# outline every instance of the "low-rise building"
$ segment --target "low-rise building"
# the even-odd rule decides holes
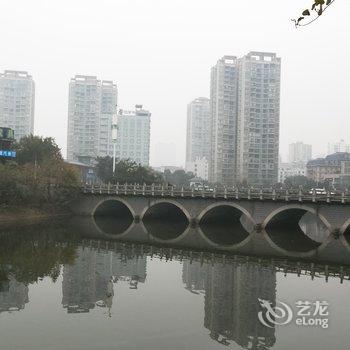
[[[307,175],[306,164],[303,162],[294,162],[290,163],[280,163],[279,168],[279,172],[278,181],[283,184],[287,177],[298,176],[305,176]]]
[[[324,158],[319,158],[312,160],[307,163],[307,177],[313,180],[318,183],[322,183],[327,182],[333,185],[343,185],[349,182],[350,176],[350,153],[346,152],[339,152],[327,156]]]
[[[15,158],[16,156],[16,151],[13,150],[13,146],[15,139],[14,134],[14,130],[10,128],[4,127],[0,127],[0,161],[10,160]]]

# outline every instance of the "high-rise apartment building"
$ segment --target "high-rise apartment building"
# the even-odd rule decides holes
[[[240,182],[252,185],[269,185],[277,182],[278,176],[280,93],[280,59],[274,53],[258,52],[251,52],[239,59],[234,56],[225,56],[212,68],[211,75],[211,137],[210,180],[230,186]]]
[[[119,110],[117,117],[117,122],[118,132],[116,142],[116,156],[120,159],[130,159],[142,165],[147,166],[149,165],[150,139],[150,125],[151,113],[147,110],[143,109],[143,105],[135,105],[135,111]]]
[[[99,80],[94,76],[87,76],[77,75],[70,80],[69,91],[68,128],[67,157],[69,161],[77,161],[90,164],[96,157],[101,157],[113,154],[112,133],[112,127],[113,117],[116,113],[117,97],[117,85],[111,81],[103,81]]]
[[[187,111],[187,128],[186,151],[186,163],[195,161],[196,158],[200,158],[204,157],[209,160],[210,146],[210,99],[203,97],[199,97],[194,100],[188,104]]]
[[[210,153],[209,181],[213,182],[217,182],[228,185],[234,185],[236,182],[236,157],[237,135],[237,109],[238,101],[237,97],[238,89],[238,59],[234,56],[223,56],[211,70],[210,99],[210,116],[211,120],[210,125],[211,138],[210,143],[211,148]]]
[[[34,116],[35,94],[35,85],[32,76],[23,71],[17,71],[5,70],[5,72],[0,74],[0,126],[12,128],[15,133],[15,137],[17,141],[27,135],[34,133]]]
[[[305,144],[302,142],[296,142],[289,145],[289,152],[288,159],[290,163],[299,162],[308,162],[311,158],[312,160],[312,146],[307,144]]]
[[[259,52],[251,52],[239,59],[239,80],[237,138],[237,180],[240,182],[246,182],[250,185],[259,185],[267,186],[278,182],[279,134],[280,104],[280,74],[281,60],[277,57],[275,53]]]
[[[196,175],[206,180],[208,179],[208,163],[210,156],[210,99],[203,97],[199,97],[188,104],[187,113],[187,127],[186,150],[186,171],[194,172]],[[200,171],[201,168],[204,171]]]

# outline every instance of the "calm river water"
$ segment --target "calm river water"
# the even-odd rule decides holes
[[[285,350],[306,349],[310,350],[347,349],[350,315],[350,283],[346,276],[346,266],[296,259],[255,257],[205,249],[192,250],[159,241],[144,242],[131,241],[126,238],[114,241],[96,229],[89,231],[92,222],[73,224],[69,222],[45,223],[35,225],[2,227],[0,235],[0,350],[46,350],[175,349],[272,349]]]

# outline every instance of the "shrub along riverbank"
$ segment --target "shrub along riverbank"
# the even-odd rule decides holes
[[[0,220],[15,220],[19,218],[40,217],[61,214],[67,212],[67,205],[78,193],[78,189],[79,179],[73,168],[64,163],[60,150],[53,139],[34,136],[30,136],[23,138],[15,146],[17,153],[17,160],[0,164]]]

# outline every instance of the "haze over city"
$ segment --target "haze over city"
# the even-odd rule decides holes
[[[67,129],[68,91],[69,80],[76,74],[95,75],[99,78],[116,82],[118,87],[118,105],[122,108],[130,108],[139,103],[152,112],[151,133],[151,165],[161,165],[155,154],[155,144],[160,143],[172,143],[176,145],[177,165],[185,165],[186,113],[187,103],[199,96],[209,97],[210,69],[223,55],[241,56],[250,51],[276,52],[282,59],[281,99],[280,153],[286,158],[289,143],[300,140],[313,145],[313,155],[324,154],[328,143],[347,138],[348,114],[348,82],[350,75],[347,63],[349,48],[346,44],[349,25],[345,17],[350,9],[350,3],[341,2],[315,26],[295,29],[290,19],[298,15],[299,9],[306,5],[306,1],[295,1],[282,4],[276,0],[264,2],[256,1],[239,2],[235,1],[154,1],[150,2],[138,1],[123,2],[101,1],[79,1],[39,2],[16,1],[1,4],[2,13],[6,14],[0,22],[0,35],[3,47],[0,63],[0,71],[7,69],[28,71],[36,82],[35,134],[54,137],[66,155]],[[338,37],[334,41],[335,30]]]

